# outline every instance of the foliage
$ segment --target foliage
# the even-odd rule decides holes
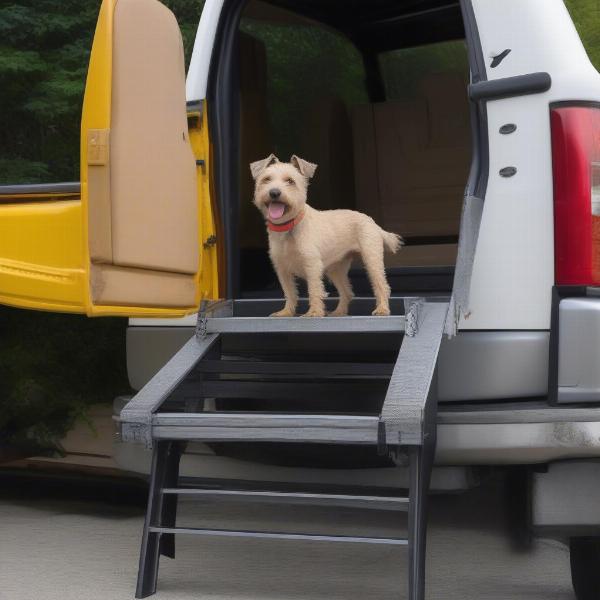
[[[600,70],[600,3],[596,0],[565,0],[565,3],[577,28],[591,61],[598,70]]]
[[[313,103],[326,93],[344,100],[348,106],[368,100],[365,88],[365,73],[361,55],[348,39],[332,30],[308,24],[265,22],[244,17],[241,26],[241,30],[264,43],[268,70],[267,93],[271,131],[276,132],[274,152],[280,156],[289,156],[302,146],[302,131],[298,124],[303,123],[314,108]],[[298,94],[298,84],[302,81],[302,93]]]
[[[469,70],[465,41],[461,40],[438,43],[427,47],[410,48],[384,53],[380,61],[383,79],[386,87],[386,98],[397,100],[412,98],[418,95],[417,87],[425,73],[443,72],[444,73],[453,72],[464,78],[466,87]]]
[[[115,396],[129,392],[126,370],[125,343],[125,319],[89,319],[83,316],[54,314],[21,310],[3,307],[0,311],[0,453],[8,443],[22,447],[29,447],[33,443],[45,449],[57,448],[57,442],[78,418],[85,417],[86,407],[92,404],[112,400]]]
[[[0,10],[0,141],[0,179],[6,183],[78,180],[79,144],[79,116],[90,47],[99,4],[98,0],[22,0],[17,3],[5,5]]]
[[[20,0],[14,3],[0,4],[0,183],[29,183],[79,180],[79,122],[88,61],[100,0]],[[191,53],[197,24],[203,3],[187,0],[169,0],[165,2],[179,17],[187,58]]]

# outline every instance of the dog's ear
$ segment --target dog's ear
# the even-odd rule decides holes
[[[300,173],[309,179],[313,177],[315,172],[317,168],[317,165],[309,162],[301,158],[296,155],[292,155],[290,162],[293,166],[297,168]]]
[[[273,154],[270,154],[267,158],[257,161],[250,163],[250,169],[253,179],[257,179],[257,178],[262,171],[269,166],[274,163],[278,163],[279,159]]]

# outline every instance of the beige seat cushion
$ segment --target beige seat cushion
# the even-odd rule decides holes
[[[117,267],[106,265],[96,265],[91,274],[91,291],[96,304],[101,305],[133,306],[166,307],[187,307],[193,305],[195,294],[195,276],[167,272]],[[142,298],[144,304],[139,304]]]
[[[181,35],[174,15],[156,0],[119,0],[116,6],[114,27],[111,147],[112,264],[192,274],[198,270],[198,227],[196,173],[195,160],[188,137],[185,92],[185,69]]]

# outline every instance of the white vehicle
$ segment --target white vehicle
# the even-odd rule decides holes
[[[438,369],[439,426],[434,487],[461,487],[467,479],[459,465],[525,465],[533,492],[520,498],[536,533],[570,540],[574,583],[579,600],[598,598],[600,554],[600,307],[600,236],[597,232],[600,143],[600,76],[590,62],[562,0],[427,2],[319,2],[304,0],[241,3],[208,0],[204,9],[187,78],[187,101],[207,104],[212,141],[215,194],[219,198],[228,264],[228,294],[234,298],[271,298],[281,296],[266,255],[262,225],[253,213],[247,163],[271,152],[296,153],[320,164],[310,199],[320,208],[357,207],[407,239],[407,246],[387,266],[393,293],[453,293],[462,306],[456,335],[442,343]],[[313,470],[314,455],[302,460],[302,449],[274,464],[272,452],[248,462],[247,447],[227,455],[223,448],[198,445],[189,450],[183,471],[202,465],[203,472],[235,478],[260,477],[267,479],[390,484],[394,468],[377,468],[365,458],[364,469],[348,471],[344,458],[322,460],[327,469]],[[130,381],[139,390],[193,332],[194,317],[175,322],[131,319],[127,337]],[[123,443],[115,456],[127,470],[148,470],[149,452]],[[333,78],[337,61],[354,61],[355,89],[343,89]],[[466,214],[468,240],[458,242],[461,206]],[[355,290],[369,292],[359,268],[352,277]],[[291,65],[285,61],[296,43],[303,49]],[[455,270],[458,243],[463,244],[462,265]],[[283,80],[288,89],[278,92],[272,78]]]
[[[123,307],[103,313],[132,315],[127,333],[129,378],[133,389],[140,390],[193,335],[197,317],[159,318],[160,310],[191,305],[184,277],[200,272],[200,287],[213,281],[206,299],[226,299],[236,315],[263,315],[282,296],[268,258],[264,223],[251,203],[252,183],[247,164],[274,152],[286,158],[294,153],[320,165],[308,198],[316,208],[353,208],[372,215],[384,229],[402,234],[408,244],[386,264],[393,295],[443,299],[451,306],[433,383],[439,405],[433,488],[455,489],[467,486],[467,469],[482,465],[502,465],[526,474],[522,504],[534,532],[570,542],[573,580],[578,600],[597,600],[600,588],[600,201],[600,76],[590,62],[563,0],[251,0],[206,0],[187,74],[186,95],[191,142],[207,136],[196,155],[202,237],[193,242],[193,230],[181,236],[182,257],[177,255],[178,231],[198,216],[182,200],[179,216],[161,231],[159,218],[135,231],[135,252],[125,244],[127,228],[113,228],[113,252],[107,268],[95,243],[107,242],[89,220],[90,264],[105,285],[91,286],[88,314],[103,314],[102,304]],[[217,478],[401,486],[393,461],[375,454],[292,444],[292,450],[276,444],[256,450],[250,442],[230,445],[215,441],[188,444],[181,472]],[[143,445],[117,442],[114,455],[124,470],[148,473],[151,454]],[[157,72],[136,99],[141,112],[159,109],[151,101],[161,88],[166,68],[153,45],[146,60]],[[159,274],[153,275],[163,291],[172,280],[172,292],[162,294],[140,277],[128,287],[117,275],[140,266]],[[96,149],[82,179],[91,189],[93,167],[107,163],[107,137],[89,141]],[[384,334],[361,349],[374,362],[398,351]],[[357,296],[371,293],[359,264],[350,274]],[[115,212],[117,219],[147,218],[137,198],[134,212]],[[243,405],[261,413],[271,405],[259,396]],[[144,151],[154,153],[153,127],[143,131]],[[195,271],[187,262],[189,250],[204,256]],[[155,0],[117,0],[140,9]],[[330,403],[329,410],[347,409],[346,397]],[[149,595],[155,571],[138,594]],[[126,144],[110,154],[126,160]],[[380,410],[374,406],[355,405],[356,412]],[[370,299],[355,300],[358,315]],[[128,399],[116,399],[117,418]],[[152,307],[152,318],[144,318],[141,306]],[[123,142],[111,132],[111,145]],[[145,62],[139,46],[136,61]]]

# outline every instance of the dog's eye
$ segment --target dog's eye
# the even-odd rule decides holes
[[[287,184],[291,185],[295,185],[295,181],[291,178],[288,178],[285,180]]]
[[[261,180],[261,184],[263,184],[267,183],[271,181],[271,177],[270,176],[266,176]]]

